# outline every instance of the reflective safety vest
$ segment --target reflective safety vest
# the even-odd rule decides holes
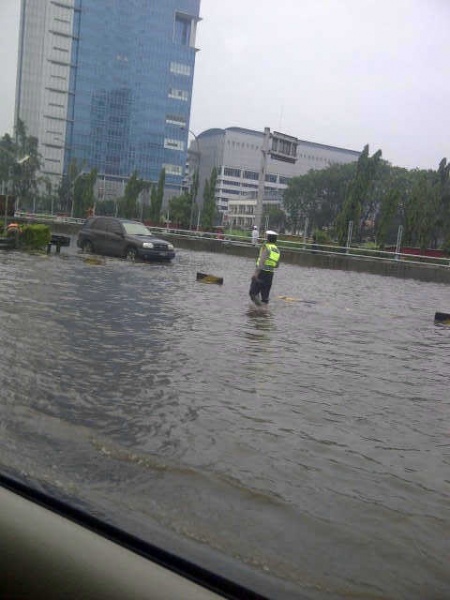
[[[258,267],[261,255],[264,251],[264,248],[268,250],[269,254],[266,258],[262,270],[272,272],[276,268],[277,268],[280,257],[280,252],[275,244],[266,242],[261,248],[259,256],[257,262]]]

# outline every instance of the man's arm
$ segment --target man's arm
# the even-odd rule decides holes
[[[259,257],[253,277],[257,279],[261,270],[263,270],[264,265],[269,253],[266,247],[264,246],[260,253]]]

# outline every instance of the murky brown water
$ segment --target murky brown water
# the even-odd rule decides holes
[[[281,598],[442,599],[450,597],[450,392],[450,329],[433,326],[434,311],[450,312],[450,287],[362,274],[281,266],[277,273],[268,314],[249,311],[248,286],[253,264],[249,259],[180,250],[173,265],[135,265],[109,258],[99,265],[88,264],[73,246],[52,257],[0,253],[0,328],[1,348],[0,461],[4,469],[96,511],[121,526],[198,558],[206,550],[205,566],[221,570],[222,554],[248,567],[249,581],[253,572],[273,577],[271,596]],[[195,282],[196,270],[225,277],[223,287]]]

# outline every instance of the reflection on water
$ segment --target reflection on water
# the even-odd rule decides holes
[[[449,311],[448,287],[361,274],[281,266],[274,282],[268,310],[250,308],[247,291],[254,261],[236,257],[180,251],[172,265],[131,264],[118,260],[85,261],[73,247],[60,256],[29,256],[18,253],[0,254],[1,420],[0,459],[5,468],[105,513],[109,519],[155,541],[155,537],[181,551],[187,541],[195,542],[194,548],[206,548],[211,567],[222,554],[273,577],[280,597],[297,597],[292,588],[310,598],[450,598],[449,554],[449,402],[448,386],[450,330],[433,326],[435,310]],[[197,284],[196,271],[213,272],[225,278],[223,287]]]
[[[244,331],[245,337],[251,342],[255,342],[254,348],[258,349],[261,343],[269,339],[270,335],[276,328],[275,320],[272,313],[271,309],[267,307],[256,307],[250,304],[245,315],[248,317]],[[249,350],[252,348],[249,345]]]

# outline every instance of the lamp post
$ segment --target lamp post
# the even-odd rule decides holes
[[[264,135],[261,150],[261,161],[259,173],[258,184],[257,202],[255,212],[255,224],[260,230],[262,218],[265,189],[265,182],[267,163],[269,153],[270,141],[271,139],[270,128],[266,127],[264,131]]]

